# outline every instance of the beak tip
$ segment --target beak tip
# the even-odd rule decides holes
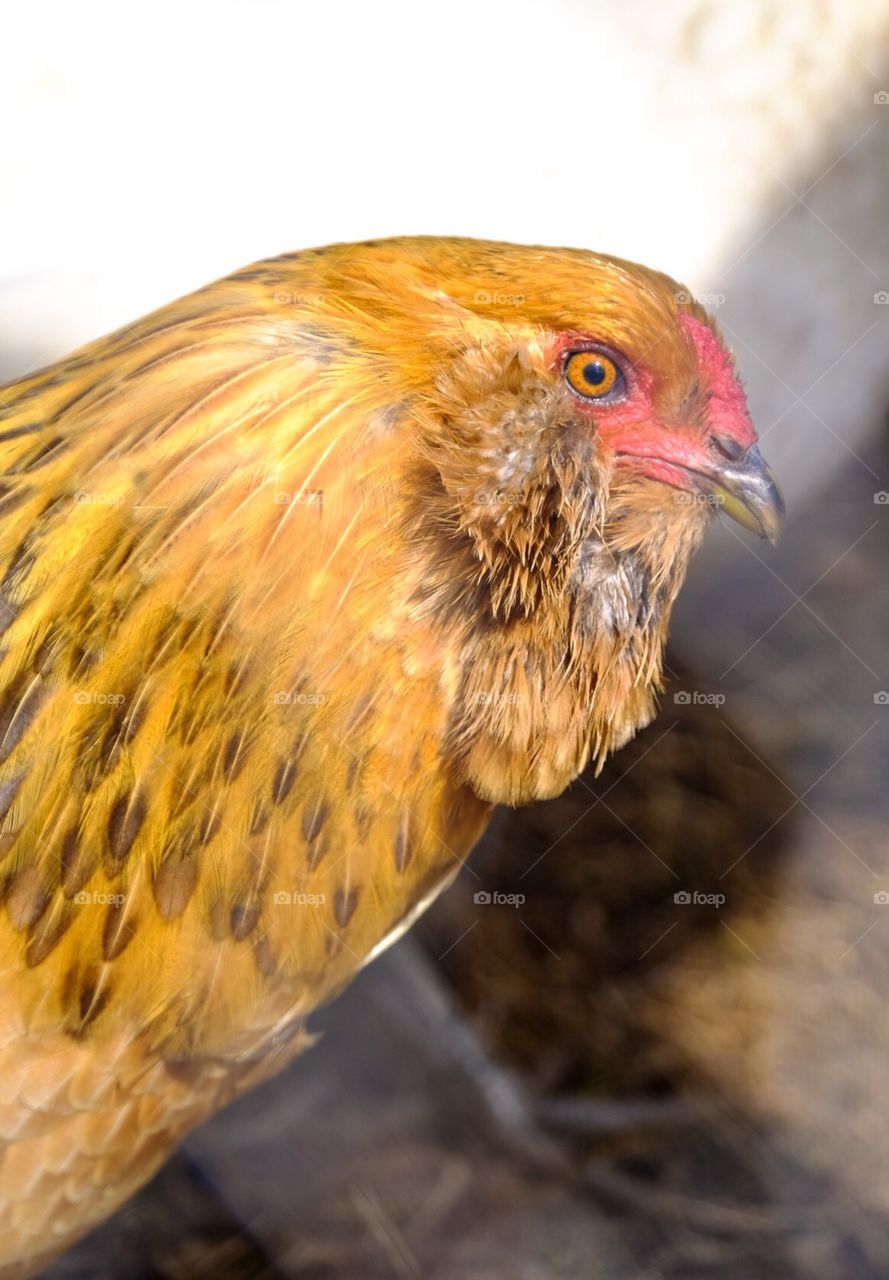
[[[763,530],[764,535],[773,546],[777,546],[782,536],[786,519],[786,507],[782,491],[774,477],[769,473],[771,477],[771,500],[764,509]]]
[[[776,482],[773,481],[773,491],[770,501],[758,511],[761,528],[760,536],[766,538],[772,546],[776,546],[782,537],[786,516],[786,509],[782,493]]]

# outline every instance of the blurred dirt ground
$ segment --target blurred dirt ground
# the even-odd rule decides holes
[[[889,1272],[889,1110],[887,1106],[889,929],[889,705],[884,705],[889,505],[873,498],[889,487],[889,450],[884,443],[847,467],[824,496],[797,514],[777,552],[750,542],[726,573],[692,578],[675,620],[671,683],[659,719],[596,778],[584,777],[558,802],[500,814],[470,866],[417,932],[376,963],[316,1022],[320,1043],[282,1075],[195,1134],[151,1186],[47,1275],[107,1280],[278,1277],[296,1280],[500,1280],[691,1280],[882,1280]],[[515,1149],[486,1106],[477,1079],[481,1045],[508,1074],[487,1082],[508,1108],[516,1080],[557,1137],[571,1172],[558,1175]],[[608,1133],[582,1134],[574,1121],[591,1103]],[[519,905],[474,900],[494,893],[525,897]],[[711,537],[734,549],[735,530],[723,527]],[[621,1128],[640,1106],[648,1121]]]

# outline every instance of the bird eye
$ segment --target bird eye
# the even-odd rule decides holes
[[[583,350],[568,353],[564,365],[564,373],[571,390],[584,399],[593,400],[614,400],[621,399],[625,392],[625,382],[623,373],[615,361],[609,356],[594,350]]]

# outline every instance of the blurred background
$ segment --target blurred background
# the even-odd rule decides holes
[[[200,1130],[149,1188],[52,1271],[58,1277],[229,1277],[646,1280],[688,1277],[864,1280],[888,1275],[889,1015],[885,995],[889,956],[889,668],[885,642],[889,600],[889,10],[883,0],[662,0],[517,0],[428,8],[390,1],[319,6],[272,0],[211,4],[22,4],[5,15],[0,104],[6,124],[0,226],[0,378],[13,378],[170,299],[257,258],[335,240],[430,232],[581,246],[646,262],[685,282],[715,313],[735,352],[766,453],[785,486],[791,519],[777,552],[721,524],[711,533],[678,606],[661,717],[596,778],[584,776],[562,800],[500,816],[467,871],[421,926],[316,1020],[321,1042],[284,1074]]]

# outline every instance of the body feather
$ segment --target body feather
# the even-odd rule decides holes
[[[663,485],[621,475],[565,412],[564,391],[544,379],[547,336],[594,316],[616,346],[656,353],[664,397],[685,400],[695,354],[676,329],[675,285],[657,274],[586,254],[459,241],[404,240],[283,256],[236,273],[0,391],[0,811],[0,877],[6,908],[0,921],[0,1071],[12,1090],[1,1112],[0,1257],[15,1275],[101,1218],[154,1170],[171,1144],[224,1101],[279,1067],[305,1040],[304,1021],[457,872],[485,825],[492,803],[558,794],[591,757],[600,760],[652,715],[666,617],[704,523],[700,507],[668,505]],[[524,296],[524,310],[477,301],[481,292]]]

